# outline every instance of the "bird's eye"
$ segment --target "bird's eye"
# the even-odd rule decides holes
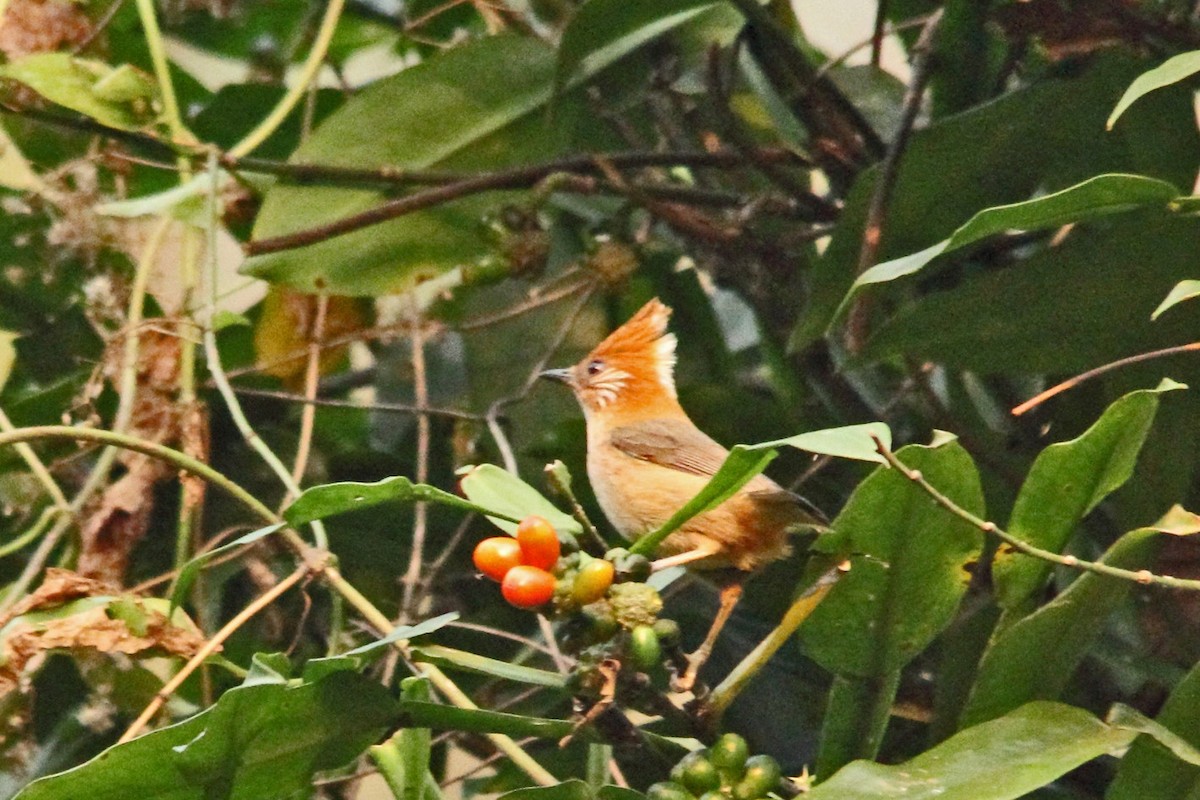
[[[587,366],[586,371],[589,376],[594,376],[600,373],[604,368],[603,362],[599,360],[592,360]]]

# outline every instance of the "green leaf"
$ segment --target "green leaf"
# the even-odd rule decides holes
[[[1039,230],[1087,220],[1100,216],[1129,210],[1148,205],[1165,205],[1180,194],[1176,187],[1165,181],[1138,175],[1108,174],[1098,176],[1051,194],[1022,202],[982,209],[949,237],[919,252],[879,264],[867,270],[855,280],[848,298],[862,286],[890,281],[917,272],[935,258],[993,235],[1010,231]]]
[[[504,531],[514,535],[518,521],[530,515],[542,516],[557,530],[575,535],[583,532],[580,523],[571,516],[561,511],[533,487],[516,476],[495,465],[485,464],[461,470],[460,489],[471,501],[485,508],[490,520]]]
[[[879,468],[858,486],[831,527],[851,556],[851,567],[800,630],[812,657],[833,673],[868,677],[884,675],[898,669],[919,653],[952,618],[971,577],[965,567],[979,556],[983,540],[981,531],[933,503],[919,487],[893,469]],[[984,517],[983,498],[976,469],[968,453],[955,441],[935,448],[908,445],[896,454],[908,467],[920,470],[930,483],[968,511]]]
[[[979,557],[983,539],[977,528],[937,506],[919,487],[895,470],[881,467],[859,485],[831,527],[839,548],[851,552],[851,567],[800,629],[809,655],[838,677],[828,707],[817,772],[824,775],[856,757],[873,758],[883,733],[901,669],[950,623],[971,579],[968,564]],[[908,446],[896,454],[907,466],[919,470],[932,484],[964,508],[982,517],[984,503],[978,475],[969,454],[955,441],[936,447]]]
[[[377,482],[369,483],[345,482],[327,484],[306,490],[284,511],[283,516],[292,526],[299,526],[312,521],[389,502],[432,502],[460,509],[509,519],[503,509],[483,506],[427,484],[414,484],[406,476],[395,476]],[[510,518],[516,522],[520,518]]]
[[[171,612],[182,603],[192,584],[199,573],[204,563],[219,555],[224,554],[259,540],[284,528],[283,522],[253,531],[223,545],[203,553],[189,560],[181,569],[171,590],[169,599]]]
[[[1200,280],[1189,279],[1178,282],[1151,315],[1151,319],[1156,319],[1167,310],[1180,302],[1200,296]]]
[[[1112,707],[1105,720],[1111,725],[1147,735],[1171,752],[1178,760],[1195,767],[1200,766],[1200,750],[1160,723],[1123,704],[1118,703]]]
[[[1195,789],[1200,788],[1200,768],[1181,760],[1151,738],[1139,737],[1122,760],[1106,795],[1107,800],[1183,800],[1194,796]],[[1156,718],[1157,723],[1171,731],[1192,747],[1200,747],[1200,665],[1197,665],[1175,686]]]
[[[1137,735],[1128,730],[1107,725],[1084,710],[1057,703],[1035,701],[999,719],[963,730],[943,743],[902,764],[888,766],[860,760],[846,766],[804,796],[807,800],[1012,800],[1045,785],[1078,766],[1098,756],[1119,751]]]
[[[1200,307],[1193,304],[1151,323],[1150,315],[1163,298],[1163,288],[1196,274],[1195,254],[1200,244],[1200,220],[1149,209],[1115,217],[1103,225],[1079,227],[1056,246],[1042,248],[1007,268],[972,274],[949,289],[927,291],[877,328],[859,359],[864,363],[900,357],[931,361],[988,374],[1075,373],[1126,356],[1194,340]]]
[[[392,630],[388,635],[347,652],[342,656],[360,656],[372,653],[395,642],[402,640],[407,640],[431,633],[459,618],[458,612],[448,612],[413,625],[401,625]]]
[[[1200,71],[1200,51],[1192,51],[1174,56],[1158,67],[1143,74],[1134,80],[1117,103],[1106,122],[1106,128],[1111,130],[1122,114],[1135,102],[1148,93],[1184,80]]]
[[[571,779],[553,786],[535,787],[527,787],[507,792],[501,795],[497,800],[596,800],[595,796],[586,782],[576,779]]]
[[[968,726],[996,718],[1032,700],[1058,698],[1107,621],[1109,614],[1124,602],[1133,586],[1130,581],[1085,572],[1051,602],[1002,630],[993,640],[981,660],[975,683],[962,717],[962,725]],[[1126,533],[1105,554],[1101,563],[1122,569],[1136,570],[1152,566],[1162,536],[1156,529],[1146,528]]]
[[[50,101],[74,110],[110,127],[128,130],[139,130],[150,121],[147,114],[137,112],[130,101],[150,96],[155,91],[153,80],[128,65],[114,68],[101,61],[74,57],[67,53],[33,53],[0,66],[0,78],[8,78],[26,85]]]
[[[369,168],[491,170],[551,157],[561,151],[570,132],[568,109],[560,109],[553,126],[543,112],[552,94],[554,51],[533,37],[489,36],[440,52],[428,60],[372,84],[331,115],[293,154],[291,162]],[[416,279],[439,276],[456,267],[477,262],[492,248],[482,217],[498,203],[495,193],[464,198],[312,245],[253,257],[242,267],[245,273],[310,291],[319,290],[342,295],[380,295],[408,289]],[[312,228],[376,207],[386,198],[376,190],[279,184],[267,193],[252,235],[257,240]]]
[[[573,732],[575,725],[571,721],[539,718],[524,715],[475,709],[464,709],[436,703],[401,701],[400,706],[402,724],[419,727],[477,733],[503,733],[518,739],[530,736],[557,740]]]
[[[1114,402],[1090,428],[1074,440],[1050,445],[1039,454],[1020,490],[1009,521],[1008,530],[1013,536],[1047,550],[1059,552],[1066,544],[1079,521],[1110,493],[1122,485],[1132,473],[1141,447],[1148,433],[1158,407],[1160,392],[1184,388],[1174,381],[1165,381],[1157,389],[1134,391]],[[992,569],[998,603],[1006,612],[1015,613],[1045,584],[1053,567],[1047,562],[1001,547],[995,557]]]
[[[354,672],[342,671],[317,682],[291,686],[275,682],[238,687],[224,693],[214,706],[183,722],[112,747],[79,767],[35,781],[17,795],[20,800],[55,800],[70,797],[94,800],[207,800],[215,796],[240,800],[282,798],[310,789],[314,773],[346,764],[377,739],[398,713],[397,703],[381,685]]]
[[[428,645],[413,648],[412,653],[415,661],[446,667],[454,667],[481,674],[522,683],[560,689],[566,687],[565,677],[556,673],[490,658],[466,651],[435,645]]]
[[[736,444],[718,470],[698,494],[676,512],[658,529],[645,535],[630,548],[631,552],[651,556],[669,535],[689,520],[718,506],[733,495],[755,476],[761,473],[778,454],[778,447],[789,446],[817,454],[871,461],[882,461],[875,443],[875,436],[890,448],[891,432],[885,423],[869,423],[808,432],[782,439],[752,445]]]
[[[558,51],[556,86],[563,87],[579,76],[594,74],[634,50],[720,4],[719,0],[663,0],[653,3],[630,3],[623,0],[590,0],[578,8],[563,32]]]

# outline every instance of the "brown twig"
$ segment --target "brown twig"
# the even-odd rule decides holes
[[[321,293],[316,298],[315,318],[308,330],[308,348],[304,388],[304,397],[307,401],[316,397],[320,372],[321,342],[325,326],[328,304],[328,295]],[[299,486],[306,470],[313,436],[316,405],[310,402],[305,402],[302,408],[297,450],[293,465],[292,474],[293,481]],[[290,499],[290,492],[286,497]]]
[[[914,126],[931,72],[933,40],[943,15],[940,10],[930,16],[913,48],[912,77],[904,98],[899,125],[881,166],[868,207],[856,272],[859,276],[876,263],[882,242],[883,226],[898,176],[900,163]],[[847,350],[852,354],[858,353],[865,342],[871,305],[868,295],[859,295],[849,311],[845,340]]]
[[[407,169],[385,166],[374,168],[358,168],[306,163],[283,162],[251,157],[238,158],[224,156],[221,163],[227,169],[276,175],[298,184],[393,187],[453,185],[477,178],[488,178],[497,182],[500,188],[528,188],[555,174],[573,174],[580,177],[600,177],[592,155],[583,155],[484,173],[429,169]],[[737,150],[724,149],[713,151],[689,151],[667,152],[640,150],[621,151],[605,154],[610,163],[621,169],[638,169],[650,167],[677,167],[723,169],[737,169],[749,165],[747,154]],[[756,149],[754,157],[759,160],[810,168],[812,163],[790,149],[773,147]]]
[[[532,368],[522,388],[516,393],[496,400],[490,405],[485,418],[488,429],[499,451],[506,470],[517,475],[517,464],[515,455],[499,422],[499,414],[506,406],[524,399],[537,380],[549,359],[555,354],[568,334],[576,319],[598,287],[598,283],[593,281],[583,287],[578,299],[563,321],[550,344]]]
[[[476,421],[484,419],[483,414],[442,407],[422,406],[414,404],[390,403],[359,403],[354,401],[315,397],[311,398],[295,393],[246,387],[234,387],[234,392],[239,395],[278,400],[284,402],[305,404],[317,406],[408,414],[420,414]]]
[[[870,64],[876,69],[880,68],[883,41],[887,24],[888,0],[878,0],[873,32],[871,39],[871,49]]]
[[[427,503],[418,500],[414,508],[414,523],[408,568],[403,579],[403,593],[401,605],[401,623],[413,618],[424,557],[424,547],[427,530]],[[414,299],[411,311],[411,360],[413,373],[414,398],[418,407],[428,406],[428,389],[425,356],[425,344],[422,315]],[[430,442],[430,420],[427,414],[418,414],[416,420],[417,433],[415,478],[418,484],[427,483]]]
[[[1116,369],[1152,359],[1200,350],[1200,341],[1162,349],[1123,358],[1092,369],[1064,381],[1044,391],[1013,408],[1010,413],[1015,416],[1020,416],[1049,399],[1074,387],[1085,381]]]
[[[224,641],[256,614],[271,603],[308,574],[311,568],[309,564],[303,564],[288,576],[243,609],[205,643],[187,663],[161,688],[135,721],[126,730],[117,743],[123,743],[133,739],[154,716],[181,684],[211,655],[219,648]]]
[[[1128,570],[1114,567],[1101,563],[1084,560],[1072,555],[1064,555],[1035,546],[1007,532],[993,522],[985,520],[964,509],[929,483],[919,470],[912,469],[903,464],[883,441],[873,435],[877,450],[887,463],[919,487],[944,509],[987,534],[994,536],[1015,550],[1026,555],[1061,566],[1133,582],[1144,585],[1157,585],[1167,588],[1200,591],[1200,580],[1185,579],[1152,573],[1148,570]]]

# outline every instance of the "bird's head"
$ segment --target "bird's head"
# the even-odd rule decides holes
[[[614,331],[574,367],[544,371],[541,376],[567,384],[573,391],[589,419],[598,414],[624,415],[659,412],[665,407],[678,408],[674,380],[676,337],[666,330],[671,310],[657,299],[652,299],[623,325]]]

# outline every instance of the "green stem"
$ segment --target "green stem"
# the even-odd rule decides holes
[[[778,626],[741,661],[713,691],[709,702],[714,718],[719,718],[750,681],[811,614],[840,578],[842,571],[837,566],[824,573],[792,603]]]
[[[69,512],[70,508],[69,502],[48,469],[34,451],[25,443],[16,446],[17,451],[50,497],[56,509],[63,512]],[[7,415],[0,408],[0,432],[10,432],[16,429]]]
[[[255,450],[281,482],[292,497],[299,496],[302,491],[285,465],[256,432],[245,415],[222,366],[216,339],[216,331],[211,322],[216,313],[217,289],[219,274],[216,251],[218,222],[216,208],[219,187],[216,151],[210,151],[208,159],[208,170],[212,180],[209,196],[209,217],[207,251],[206,256],[209,266],[209,281],[208,324],[205,329],[203,339],[208,368],[214,383],[222,397],[236,426],[250,447]],[[324,523],[318,520],[311,523],[315,545],[322,550],[328,550],[328,541]]]
[[[164,116],[173,140],[177,143],[185,143],[191,136],[182,122],[178,102],[170,76],[163,39],[152,0],[136,0],[140,20],[142,24],[153,67],[162,97]]]
[[[236,158],[247,155],[264,142],[282,123],[304,96],[309,86],[315,79],[323,63],[346,0],[329,0],[316,37],[298,78],[285,95],[261,123],[228,151],[228,155]]]
[[[40,536],[56,515],[62,512],[54,506],[44,508],[35,524],[24,533],[11,540],[0,547],[0,559],[20,550]]]

